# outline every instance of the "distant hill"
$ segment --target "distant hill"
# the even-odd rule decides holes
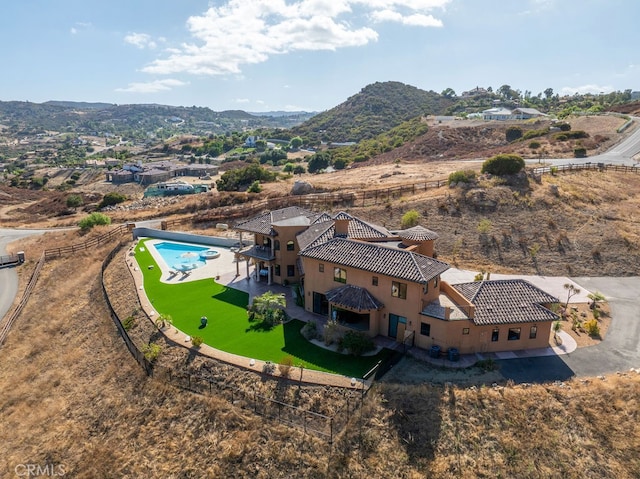
[[[115,104],[95,102],[86,102],[64,101],[48,101],[43,103],[45,105],[50,105],[84,110],[101,109],[111,108],[116,106]]]
[[[342,142],[359,141],[372,138],[379,134],[389,130],[407,120],[422,115],[440,115],[453,104],[452,100],[432,91],[426,91],[398,82],[378,82],[369,85],[339,105],[315,116],[299,126],[292,128],[294,135],[299,135],[309,141]]]
[[[298,125],[310,117],[297,114],[277,116],[256,116],[241,110],[233,110],[217,112],[205,107],[180,107],[154,104],[127,104],[123,105],[66,101],[51,101],[39,103],[12,101],[6,102],[0,100],[0,124],[9,128],[9,132],[21,136],[49,130],[68,132],[76,134],[109,134],[131,136],[136,135],[146,139],[148,133],[156,133],[159,129],[178,128],[180,133],[209,134],[207,133],[223,134],[229,132],[250,130],[262,128],[267,129],[289,128]]]

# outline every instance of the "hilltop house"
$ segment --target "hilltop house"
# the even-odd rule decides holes
[[[482,111],[482,118],[485,120],[498,120],[502,121],[511,120],[523,120],[532,118],[547,117],[548,115],[541,112],[534,108],[518,108],[511,110],[501,107],[495,107]]]
[[[451,285],[440,278],[450,265],[435,258],[434,247],[438,234],[420,226],[396,232],[363,221],[344,212],[333,215],[308,211],[298,207],[290,207],[263,214],[235,225],[242,245],[242,233],[253,234],[254,245],[240,249],[237,254],[246,259],[246,275],[258,281],[283,284],[299,283],[306,310],[337,322],[345,329],[359,330],[370,336],[380,335],[423,348],[439,347],[443,350],[455,348],[461,353],[501,351],[547,347],[550,335],[551,324],[558,316],[548,308],[559,300],[523,280],[483,281]]]

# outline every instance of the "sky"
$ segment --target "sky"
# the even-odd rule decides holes
[[[167,0],[6,0],[0,14],[1,68],[0,75],[0,100],[41,102],[52,100],[103,102],[122,104],[143,103],[208,107],[216,111],[236,109],[254,112],[284,110],[324,111],[337,105],[373,82],[396,81],[438,93],[450,87],[458,94],[478,86],[496,89],[505,84],[534,95],[551,87],[558,95],[640,90],[640,52],[637,34],[640,4],[637,0]]]

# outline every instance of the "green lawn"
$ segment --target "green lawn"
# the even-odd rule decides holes
[[[146,247],[143,252],[139,249],[144,243],[143,239],[136,248],[136,257],[144,277],[144,286],[149,299],[158,313],[169,314],[173,319],[174,326],[190,336],[201,336],[205,343],[217,349],[252,358],[278,363],[287,355],[293,356],[295,366],[302,365],[306,368],[337,373],[348,376],[361,377],[381,359],[385,359],[390,352],[385,349],[375,356],[354,357],[332,352],[308,342],[300,333],[303,322],[295,319],[268,330],[263,328],[261,323],[249,321],[246,309],[249,294],[217,283],[212,279],[167,284],[160,282],[161,271]],[[208,318],[208,325],[202,329],[200,319],[203,315]]]

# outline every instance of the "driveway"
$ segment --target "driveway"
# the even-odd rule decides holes
[[[640,294],[640,277],[596,277],[592,278],[572,278],[583,290],[600,291],[605,295],[610,305],[612,322],[604,340],[598,345],[578,349],[571,353],[560,356],[521,358],[500,361],[500,370],[504,377],[518,383],[527,382],[540,382],[558,380],[566,380],[574,376],[595,376],[617,372],[627,371],[631,368],[640,368],[640,310],[637,305]]]

